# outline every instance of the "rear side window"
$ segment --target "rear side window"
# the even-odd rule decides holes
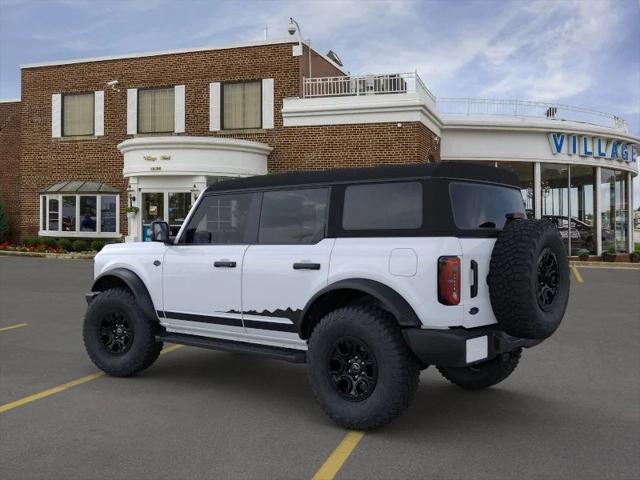
[[[525,207],[519,190],[499,186],[456,182],[452,182],[449,187],[455,224],[460,229],[466,230],[487,229],[502,229],[506,221],[506,215],[510,213],[525,214]]]
[[[327,213],[328,193],[328,188],[289,190],[265,192],[263,198],[259,232],[259,244],[311,244],[316,243],[324,238]]]
[[[343,214],[343,230],[349,230],[417,229],[421,227],[423,222],[423,214],[422,185],[417,182],[401,182],[399,183],[389,183],[358,185],[348,186],[345,190],[345,194]]]
[[[180,243],[193,244],[245,244],[254,242],[258,215],[258,194],[248,193],[250,194],[235,194],[213,195],[203,198],[196,211],[190,221]]]

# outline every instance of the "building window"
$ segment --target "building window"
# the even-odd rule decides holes
[[[165,133],[174,132],[175,124],[175,90],[172,86],[171,88],[147,89],[142,89],[138,91],[138,133]]]
[[[48,193],[41,195],[41,216],[43,220],[41,227],[40,235],[66,237],[115,237],[119,236],[118,220],[119,210],[119,195],[111,194],[54,194]]]
[[[540,168],[541,172],[542,218],[546,219],[553,223],[558,229],[558,230],[569,253],[569,239],[571,234],[569,220],[569,165],[557,164],[541,163]]]
[[[89,93],[69,94],[63,94],[62,117],[62,136],[68,137],[71,136],[90,136],[94,134],[94,107],[95,109],[94,92]]]
[[[627,252],[628,244],[628,230],[629,212],[627,186],[627,173],[608,169],[602,168],[601,173],[600,198],[601,206],[602,240],[602,251]]]
[[[594,217],[595,193],[594,185],[595,183],[595,168],[590,166],[570,165],[570,201],[571,221],[570,225],[571,237],[571,255],[577,255],[580,250],[584,249],[588,250],[590,254],[597,254],[596,238],[597,239],[596,225]]]
[[[222,129],[258,129],[262,127],[261,121],[262,117],[262,81],[253,81],[251,82],[231,83],[223,84],[223,88]]]

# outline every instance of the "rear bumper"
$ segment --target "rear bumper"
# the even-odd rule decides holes
[[[533,340],[514,337],[507,334],[497,325],[470,329],[458,328],[442,330],[411,328],[403,329],[403,335],[412,352],[426,365],[436,365],[460,367],[489,360],[503,353],[509,352],[519,348],[528,348],[539,344],[543,340]]]

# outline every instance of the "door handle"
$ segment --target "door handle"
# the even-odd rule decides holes
[[[476,297],[478,293],[478,265],[476,261],[475,260],[471,260],[470,265],[471,263],[471,267],[473,279],[473,283],[471,286],[470,290],[470,294],[471,298]]]
[[[236,266],[236,262],[234,261],[230,261],[223,260],[219,261],[215,261],[214,263],[214,267],[219,268],[223,267],[226,268],[235,268]]]
[[[296,270],[300,270],[304,269],[311,270],[320,270],[321,264],[319,263],[301,262],[297,262],[293,264],[293,269]]]

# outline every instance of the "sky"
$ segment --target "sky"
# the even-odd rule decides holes
[[[0,99],[20,97],[20,64],[86,57],[217,45],[262,40],[267,26],[269,40],[287,37],[288,17],[293,16],[299,23],[304,37],[311,39],[312,47],[323,53],[331,49],[339,54],[351,74],[417,71],[430,90],[438,97],[473,97],[546,101],[580,106],[615,114],[626,119],[631,133],[640,136],[640,0],[327,0],[305,1],[281,0],[0,0]]]

